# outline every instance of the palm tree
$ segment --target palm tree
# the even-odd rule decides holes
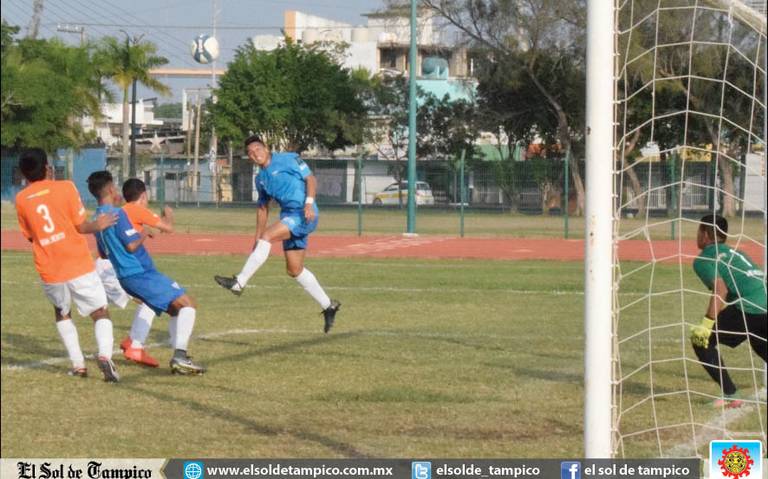
[[[122,42],[114,37],[104,37],[100,51],[100,60],[105,76],[109,77],[123,91],[122,138],[122,167],[123,177],[126,177],[129,170],[129,138],[130,132],[129,113],[129,89],[133,82],[136,81],[149,88],[161,94],[166,95],[170,93],[170,87],[150,76],[150,69],[167,64],[168,60],[164,57],[156,55],[158,49],[154,43],[134,38],[133,43],[126,35],[126,40]]]

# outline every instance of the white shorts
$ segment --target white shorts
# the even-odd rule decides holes
[[[74,301],[78,311],[83,316],[87,316],[97,310],[107,306],[107,299],[105,291],[101,281],[97,273],[93,271],[69,281],[60,283],[43,283],[44,292],[51,303],[60,310],[62,315],[70,315],[71,309],[71,302]]]
[[[130,297],[121,286],[111,263],[109,260],[98,258],[95,262],[96,271],[101,279],[108,301],[124,310],[130,301]]]

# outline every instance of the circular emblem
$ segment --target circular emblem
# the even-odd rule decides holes
[[[195,463],[190,463],[185,466],[184,470],[184,474],[186,478],[191,479],[197,479],[201,478],[202,474],[202,469],[199,464]]]
[[[718,463],[724,476],[729,477],[738,478],[742,476],[749,476],[751,467],[754,463],[754,460],[750,457],[747,449],[734,445],[731,448],[722,450],[722,456]]]

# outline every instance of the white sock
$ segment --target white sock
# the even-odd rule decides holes
[[[174,316],[169,319],[168,326],[169,340],[169,344],[172,348],[175,345],[177,332],[177,324],[178,316]]]
[[[271,243],[264,240],[259,240],[256,247],[248,258],[241,272],[235,277],[240,286],[236,285],[231,289],[239,290],[245,287],[249,280],[264,263],[268,258],[271,247]]]
[[[186,351],[188,347],[188,343],[191,336],[195,321],[196,311],[193,307],[184,307],[179,310],[177,318],[176,334],[174,344],[174,349],[180,349]]]
[[[111,359],[114,339],[113,334],[113,326],[111,320],[106,318],[95,320],[94,327],[95,336],[98,348],[98,356],[108,359]]]
[[[155,314],[153,310],[148,305],[141,303],[136,309],[130,332],[130,337],[132,340],[132,348],[142,348],[147,338],[152,325]]]
[[[84,368],[85,366],[84,357],[79,344],[79,337],[75,325],[71,319],[64,319],[66,320],[57,321],[56,325],[62,340],[68,353],[70,359],[74,368]]]
[[[331,301],[315,277],[308,269],[304,268],[300,274],[295,278],[304,289],[308,293],[319,303],[323,310],[327,308],[331,305]]]

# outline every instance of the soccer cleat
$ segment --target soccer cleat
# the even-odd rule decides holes
[[[237,296],[241,295],[243,291],[242,287],[238,282],[235,276],[229,277],[215,275],[214,278],[217,283],[224,288],[227,289]],[[239,286],[239,289],[234,289],[235,286]]]
[[[125,352],[125,351],[131,347],[132,343],[132,339],[128,336],[122,340],[119,346],[120,346],[121,350]]]
[[[70,369],[67,373],[68,376],[84,378],[88,377],[87,370],[84,366],[80,368],[74,368]]]
[[[159,367],[159,362],[154,358],[147,353],[146,349],[142,348],[134,348],[129,346],[129,347],[123,350],[123,353],[125,358],[138,364],[144,365],[150,367]]]
[[[171,374],[190,375],[202,375],[206,370],[203,366],[194,363],[190,357],[183,358],[173,357],[170,362]]]
[[[98,360],[98,365],[104,376],[104,382],[119,382],[120,377],[112,360],[107,358],[99,357]]]
[[[722,398],[716,399],[713,403],[713,407],[717,409],[733,409],[741,407],[744,403],[744,401],[738,398],[737,395],[727,395]]]
[[[324,318],[324,333],[328,333],[332,327],[334,323],[336,314],[340,308],[341,305],[339,301],[335,300],[331,300],[331,305],[321,312]]]

